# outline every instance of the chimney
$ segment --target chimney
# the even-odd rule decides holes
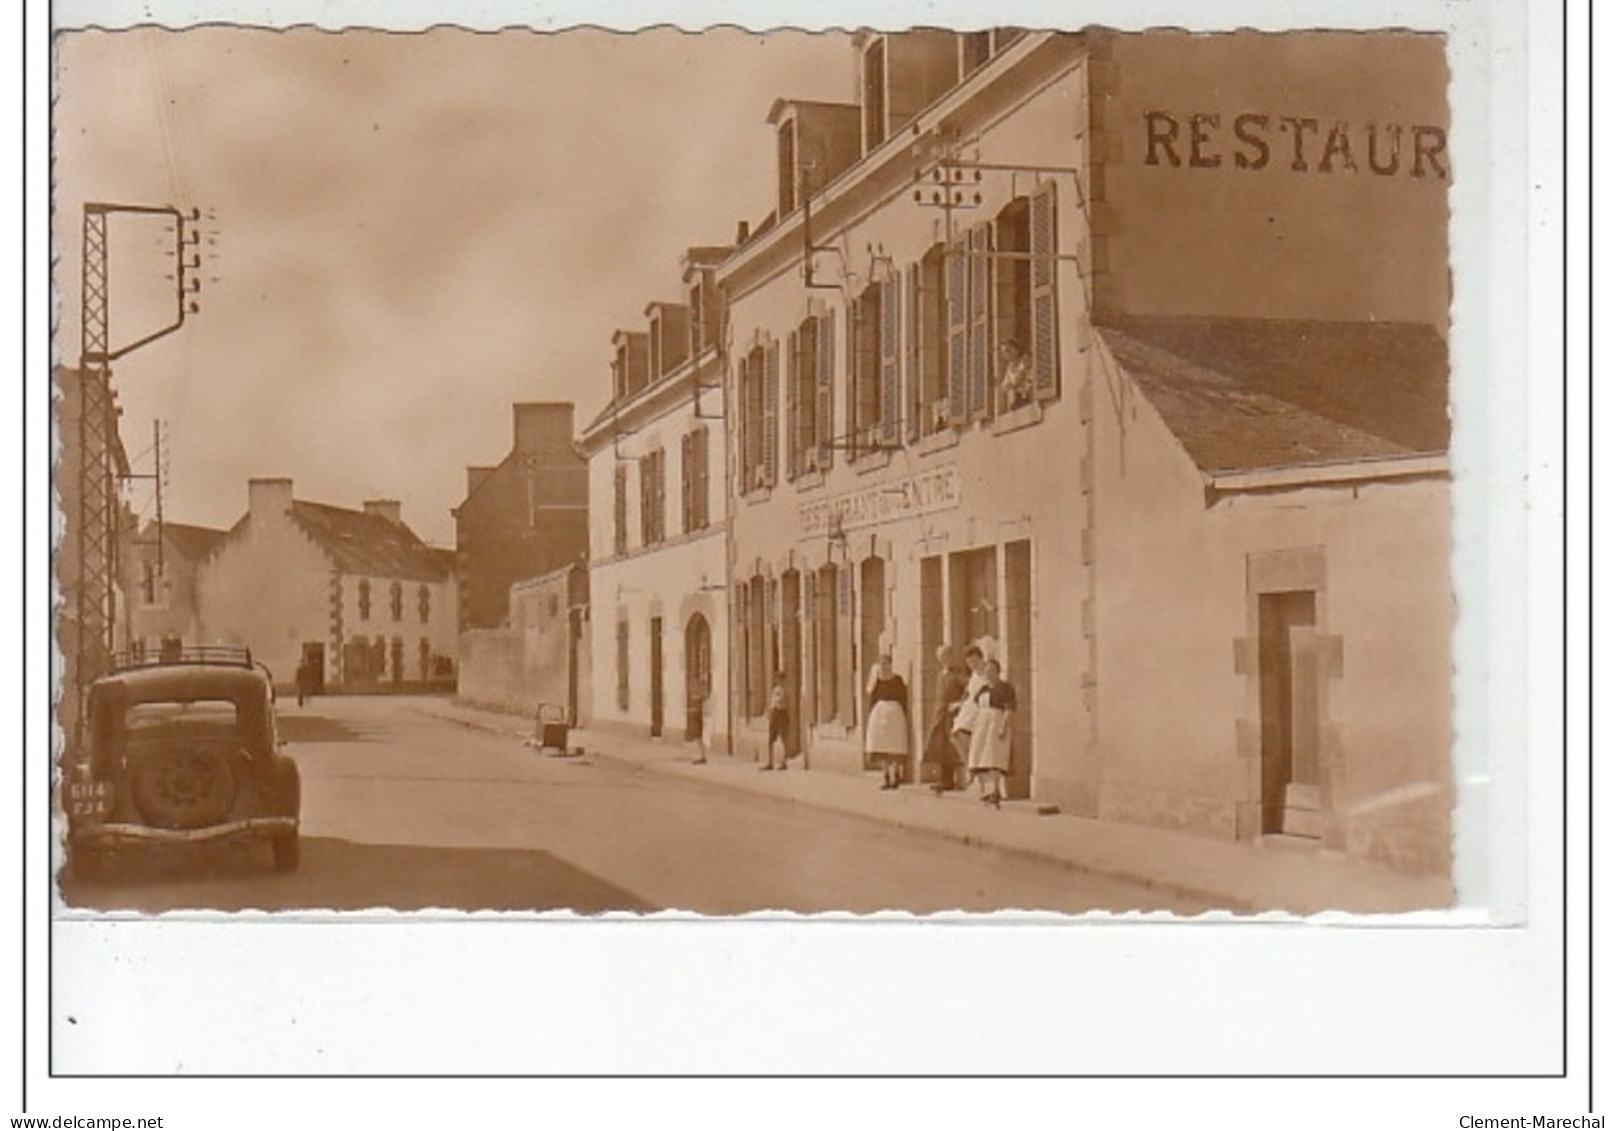
[[[293,481],[289,478],[253,478],[248,480],[249,506],[249,518],[255,522],[268,522],[275,521],[289,513],[293,502],[292,487]]]
[[[513,404],[513,445],[516,450],[527,453],[536,453],[571,444],[573,432],[573,405],[569,402],[530,402]]]
[[[750,223],[746,220],[740,220],[737,224],[737,230],[735,242],[737,246],[745,244],[750,239]]]
[[[494,471],[494,467],[480,466],[467,466],[466,471],[466,496],[473,494],[479,487]]]
[[[399,500],[393,499],[373,499],[363,501],[363,510],[366,515],[378,516],[395,525],[401,525],[401,504]]]

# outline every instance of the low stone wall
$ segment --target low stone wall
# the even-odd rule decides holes
[[[461,634],[457,696],[465,704],[535,716],[540,703],[567,704],[569,691],[568,659],[562,638],[519,629],[469,630]],[[586,715],[586,705],[579,703],[579,715]]]

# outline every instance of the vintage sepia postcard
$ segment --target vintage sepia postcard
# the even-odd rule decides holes
[[[1491,176],[1449,19],[1300,25],[1139,23],[1109,9],[1078,17],[670,26],[320,26],[83,17],[53,35],[52,167],[55,646],[53,914],[85,956],[96,923],[201,924],[245,938],[285,920],[332,930],[494,922],[531,933],[775,922],[857,924],[876,952],[930,930],[961,972],[982,959],[955,927],[1026,931],[1121,921],[1143,930],[1322,915],[1336,923],[1509,921],[1521,897],[1472,793],[1498,769],[1472,727],[1486,663],[1470,612],[1499,594],[1467,587],[1465,487],[1490,434],[1486,242],[1462,233],[1463,189]],[[65,1064],[152,1068],[145,1058],[56,1026]]]

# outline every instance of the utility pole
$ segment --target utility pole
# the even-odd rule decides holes
[[[68,472],[76,475],[79,495],[72,544],[76,554],[75,635],[70,666],[74,713],[70,732],[76,742],[81,736],[83,691],[110,665],[115,636],[119,538],[121,531],[120,484],[130,474],[118,430],[119,412],[111,380],[111,363],[179,329],[188,315],[199,312],[200,211],[182,212],[174,207],[91,202],[83,205],[83,258],[81,288],[81,357],[78,377],[77,466]],[[109,221],[119,215],[167,217],[174,224],[174,314],[167,324],[118,349],[110,341]]]

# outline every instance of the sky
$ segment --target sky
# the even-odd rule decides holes
[[[612,331],[642,326],[647,302],[681,298],[679,257],[689,245],[730,243],[739,220],[760,221],[772,208],[774,161],[767,112],[776,96],[851,101],[854,59],[846,35],[657,29],[630,35],[595,30],[477,33],[442,27],[423,34],[216,27],[61,32],[55,49],[54,186],[58,362],[78,363],[82,202],[192,206],[204,211],[201,310],[178,331],[114,365],[124,441],[139,473],[153,470],[153,420],[165,422],[166,519],[226,527],[244,512],[249,477],[290,476],[297,497],[357,508],[365,498],[400,498],[405,520],[430,542],[453,544],[451,509],[463,496],[466,466],[496,463],[509,449],[513,401],[574,401],[579,428],[606,402]],[[164,234],[155,221],[114,217],[111,248],[113,349],[166,323],[174,308]],[[135,483],[130,501],[145,517],[154,513],[150,487]]]

